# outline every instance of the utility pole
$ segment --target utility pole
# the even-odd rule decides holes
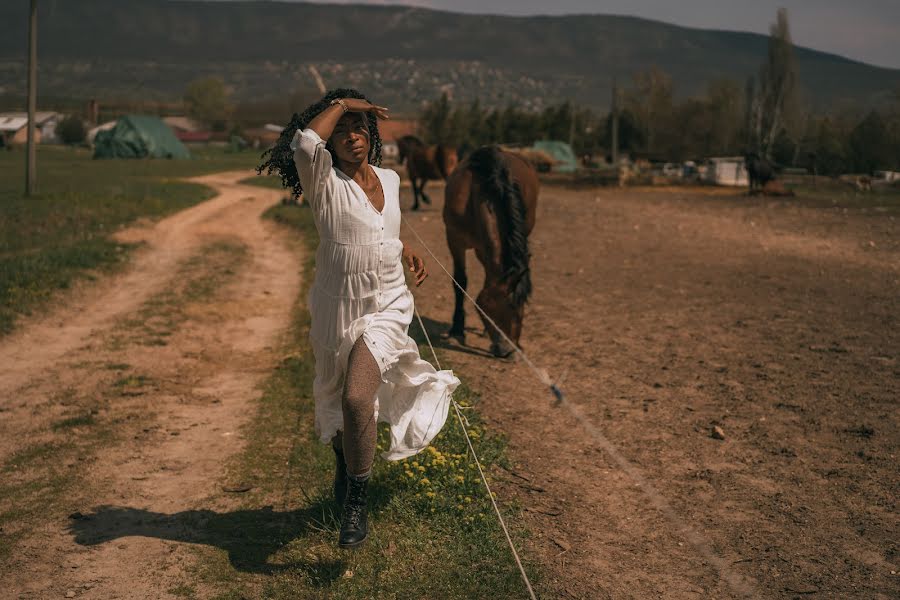
[[[28,34],[29,52],[28,58],[27,139],[26,166],[26,185],[25,196],[33,196],[36,192],[36,162],[35,141],[36,127],[35,123],[36,115],[36,109],[37,39],[37,0],[30,0],[29,36]]]
[[[611,152],[612,162],[614,166],[618,166],[619,162],[619,142],[618,137],[619,131],[618,98],[618,91],[616,79],[613,78],[611,111],[612,115],[612,145]]]
[[[575,110],[574,106],[570,104],[570,118],[569,137],[568,142],[570,146],[574,146],[575,130]]]

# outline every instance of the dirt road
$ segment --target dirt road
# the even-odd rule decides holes
[[[106,543],[75,537],[69,524],[104,506],[126,506],[164,514],[204,507],[203,499],[221,492],[225,460],[241,448],[239,428],[249,418],[259,383],[271,370],[300,287],[301,246],[281,229],[259,217],[281,196],[278,192],[235,183],[251,173],[218,174],[195,179],[219,190],[218,197],[156,223],[121,232],[122,239],[144,243],[128,272],[76,293],[52,316],[28,324],[0,342],[0,458],[6,466],[1,510],[20,512],[0,535],[15,542],[0,571],[3,598],[175,598],[173,586],[189,562],[190,546],[165,541],[167,523],[132,523],[153,528],[155,535],[126,536]],[[112,508],[103,513],[109,528],[123,529]],[[102,524],[93,529],[102,538]],[[38,515],[28,507],[42,506]]]
[[[886,213],[799,208],[796,204],[678,191],[570,190],[550,187],[542,191],[536,229],[531,241],[535,293],[528,309],[522,343],[532,360],[558,378],[574,410],[552,407],[552,398],[524,366],[485,358],[488,342],[477,335],[480,321],[468,306],[468,349],[446,342],[447,359],[483,396],[480,408],[495,428],[508,434],[515,466],[498,492],[504,500],[520,499],[533,533],[531,553],[549,568],[545,594],[577,598],[896,598],[900,593],[900,526],[897,515],[900,373],[900,224]],[[415,295],[433,338],[449,324],[453,295],[448,279],[432,264],[433,278]],[[449,269],[438,203],[426,212],[406,217]],[[480,291],[481,269],[470,255],[470,292]],[[717,426],[725,439],[711,436]]]

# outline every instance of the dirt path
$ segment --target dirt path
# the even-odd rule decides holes
[[[900,224],[888,215],[861,215],[739,198],[633,191],[575,191],[550,187],[543,190],[532,246],[535,293],[527,312],[523,344],[533,361],[558,377],[574,409],[554,408],[549,393],[538,387],[524,366],[485,358],[488,342],[474,331],[481,324],[468,306],[469,348],[446,343],[447,359],[483,396],[480,408],[495,428],[508,434],[515,467],[497,491],[503,499],[520,499],[532,532],[531,551],[550,571],[545,594],[577,598],[896,598],[900,592],[897,454],[900,446],[897,400],[900,395]],[[451,285],[433,264],[433,277],[416,297],[432,335],[448,327],[452,304]],[[441,260],[449,266],[438,203],[426,213],[405,215]],[[481,269],[470,255],[470,292],[480,291]],[[725,433],[724,441],[710,436],[716,425]]]
[[[131,241],[145,241],[128,272],[75,295],[71,302],[49,317],[25,326],[0,344],[0,458],[5,462],[9,497],[0,503],[4,511],[20,508],[24,515],[0,533],[17,540],[0,573],[3,597],[42,598],[176,598],[172,585],[190,564],[190,545],[165,542],[167,522],[148,523],[140,514],[167,514],[200,508],[204,499],[222,491],[225,460],[241,448],[240,426],[249,418],[259,383],[272,370],[300,285],[300,245],[274,224],[261,220],[261,214],[281,197],[278,192],[236,184],[250,172],[213,175],[196,179],[219,190],[219,196],[157,223],[124,231],[120,236]],[[77,534],[72,522],[82,519],[99,519],[88,536]],[[131,526],[134,535],[111,539],[103,531],[127,531]],[[29,501],[42,508],[42,515],[28,514]]]

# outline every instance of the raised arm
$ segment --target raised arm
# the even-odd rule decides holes
[[[321,112],[309,122],[308,128],[314,131],[324,140],[330,138],[341,116],[346,112],[372,112],[380,119],[388,119],[387,108],[383,107],[377,106],[365,100],[349,98],[345,98],[337,101]]]
[[[332,158],[326,147],[327,140],[331,137],[338,122],[345,112],[373,112],[378,118],[387,119],[387,108],[376,106],[364,100],[354,99],[341,99],[340,101],[327,107],[312,119],[304,130],[297,130],[291,143],[294,162],[309,205],[315,209],[319,208],[321,198],[326,195],[326,189],[332,175]]]

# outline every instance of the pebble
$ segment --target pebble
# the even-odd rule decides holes
[[[70,590],[66,592],[65,597],[68,598],[74,598],[76,595],[75,591],[71,590]]]
[[[714,439],[721,440],[725,440],[725,433],[722,428],[718,426],[714,426],[712,429],[711,436]]]

